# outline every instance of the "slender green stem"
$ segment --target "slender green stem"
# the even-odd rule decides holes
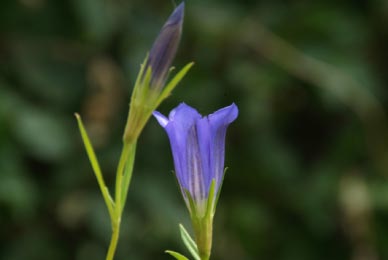
[[[202,260],[208,260],[210,259],[212,243],[213,223],[213,215],[197,218],[196,217],[192,218],[193,228],[194,226],[195,238],[198,249],[198,252],[201,259]]]
[[[113,260],[114,258],[114,257],[118,242],[120,229],[120,219],[117,223],[116,220],[112,225],[113,230],[112,231],[112,235],[111,240],[106,258],[106,260]]]
[[[113,260],[117,246],[119,238],[121,219],[124,206],[126,200],[126,196],[131,180],[133,170],[134,160],[136,149],[136,142],[131,143],[126,142],[125,141],[118,165],[116,178],[115,195],[115,199],[114,216],[112,220],[112,236],[107,255],[106,260]]]

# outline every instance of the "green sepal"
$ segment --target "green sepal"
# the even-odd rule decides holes
[[[136,79],[135,85],[136,87],[139,83],[140,85],[140,82],[142,78],[143,73],[145,69],[145,66],[147,62],[149,55],[147,52],[145,59],[144,59],[142,64],[141,65],[140,70]]]
[[[182,240],[185,245],[195,260],[201,260],[201,258],[199,256],[197,244],[195,242],[191,237],[187,231],[182,224],[179,224],[180,231]]]
[[[226,167],[225,166],[224,173],[220,182],[220,185],[218,190],[216,196],[213,209],[213,213],[214,215],[218,202],[219,198],[223,184],[225,173],[226,175],[226,171],[229,169]]]
[[[147,55],[142,65],[139,73],[137,77],[130,104],[130,109],[123,137],[124,142],[133,142],[137,139],[152,113],[159,106],[161,102],[169,96],[172,91],[182,79],[194,63],[192,62],[188,64],[178,72],[168,84],[163,88],[154,87],[150,86],[152,75],[152,70],[150,66],[146,67],[148,56]]]
[[[169,76],[171,72],[175,70],[176,69],[175,66],[173,66],[169,68],[168,75]]]
[[[197,217],[198,213],[197,215],[197,209],[194,201],[190,193],[187,189],[183,189],[184,192],[189,203],[188,207],[190,212],[191,218],[196,217]]]
[[[115,219],[114,218],[114,209],[115,205],[107,187],[104,180],[96,155],[87,133],[84,126],[81,118],[79,114],[75,112],[75,116],[78,124],[79,129],[85,148],[87,154],[92,167],[93,171],[95,175],[102,194],[108,210],[111,220]]]
[[[141,103],[146,102],[145,98],[148,97],[148,93],[150,90],[150,85],[152,73],[152,71],[151,67],[147,67],[149,68],[146,68],[145,74],[143,79],[140,83],[142,87],[141,88]]]
[[[213,179],[212,180],[209,191],[208,196],[206,208],[205,214],[205,218],[210,216],[213,217],[214,213],[215,204],[216,202],[214,198],[215,191],[216,181],[217,180]]]
[[[159,106],[159,105],[162,101],[168,97],[173,90],[186,74],[194,64],[194,62],[189,62],[191,63],[186,64],[173,78],[165,87],[160,95],[157,100],[156,105],[155,107]]]
[[[189,260],[188,258],[181,254],[177,252],[169,250],[166,250],[165,253],[167,253],[174,257],[175,259],[180,260]]]
[[[133,91],[131,98],[131,105],[134,101],[135,97],[137,97],[137,93],[139,90],[139,89],[142,79],[145,68],[146,63],[148,59],[148,52],[143,62],[140,66],[140,70],[137,76]]]

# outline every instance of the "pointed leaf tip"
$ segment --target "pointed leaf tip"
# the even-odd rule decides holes
[[[167,253],[174,257],[175,259],[180,260],[189,260],[188,258],[181,254],[177,252],[169,250],[166,250],[165,253]]]

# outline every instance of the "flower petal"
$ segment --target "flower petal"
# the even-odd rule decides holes
[[[193,199],[197,205],[201,202],[205,200],[207,193],[205,185],[205,173],[203,167],[204,160],[203,159],[203,155],[201,149],[201,143],[199,138],[196,123],[189,130],[186,140],[186,151],[185,153],[187,165],[187,173],[188,189]]]
[[[211,137],[212,142],[210,150],[210,158],[212,158],[210,167],[214,177],[216,181],[216,194],[223,178],[224,170],[225,148],[225,140],[226,132],[228,125],[236,119],[238,115],[238,108],[234,103],[227,107],[221,109],[208,116],[210,128],[211,128]]]
[[[197,111],[197,110],[189,106],[184,103],[181,103],[181,104],[171,111],[169,115],[169,120],[172,121],[176,122],[177,125],[181,125],[182,127],[186,128],[191,126],[195,120],[199,119],[202,117]]]
[[[162,127],[165,128],[169,121],[164,115],[157,111],[155,111],[154,110],[153,115],[157,120]]]
[[[206,197],[209,191],[211,180],[215,177],[211,167],[211,163],[212,159],[211,156],[212,142],[212,138],[211,127],[208,119],[209,118],[205,117],[197,121],[197,135],[199,146],[200,153],[200,157],[202,162],[202,166],[203,184],[204,182]]]
[[[238,110],[237,106],[233,103],[231,105],[218,110],[208,116],[209,120],[213,126],[214,127],[216,127],[222,125],[227,125],[234,121],[237,118],[238,114]]]
[[[184,189],[190,190],[189,179],[189,174],[187,166],[187,159],[186,155],[188,147],[187,142],[189,131],[195,124],[196,120],[200,119],[201,115],[193,108],[189,106],[184,103],[182,103],[170,112],[169,117],[167,124],[166,124],[166,118],[158,112],[154,112],[154,115],[159,122],[165,129],[169,137],[171,149],[173,154],[174,163],[176,175],[181,186]]]
[[[199,214],[204,214],[206,205],[209,194],[209,190],[213,179],[216,181],[215,194],[217,194],[223,178],[224,170],[225,138],[226,132],[228,125],[236,119],[238,114],[238,107],[234,104],[221,109],[206,117],[202,117],[195,109],[183,103],[170,112],[168,119],[164,116],[157,112],[153,112],[156,118],[168,134],[173,155],[176,174],[183,195],[188,205],[189,203],[185,190],[189,192],[191,197],[195,203]]]

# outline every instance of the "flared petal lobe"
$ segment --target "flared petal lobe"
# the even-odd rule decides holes
[[[164,84],[168,75],[168,72],[170,68],[177,51],[181,36],[182,32],[182,27],[184,15],[184,2],[182,2],[173,12],[168,19],[162,28],[151,49],[147,62],[146,68],[151,67],[151,77],[150,86],[154,88],[161,88]]]
[[[209,123],[211,131],[211,146],[210,151],[211,153],[210,158],[212,158],[210,168],[213,173],[213,177],[216,181],[216,194],[222,181],[224,173],[225,144],[226,131],[229,124],[233,122],[237,118],[238,114],[238,108],[234,103],[227,107],[223,108],[208,116]]]
[[[213,179],[216,181],[216,195],[223,179],[225,144],[225,136],[228,125],[236,119],[238,114],[237,106],[234,104],[219,110],[209,116],[203,117],[194,109],[183,103],[170,112],[168,119],[158,112],[154,112],[154,115],[160,124],[166,131],[168,135],[174,160],[175,172],[184,197],[188,204],[185,191],[188,191],[191,197],[201,211],[204,211],[204,204],[208,199],[210,186]]]
[[[170,112],[168,119],[157,111],[156,110],[153,114],[156,118],[160,124],[166,131],[168,135],[173,156],[174,162],[175,172],[179,183],[184,194],[184,189],[189,190],[189,176],[187,167],[188,163],[186,153],[188,148],[187,145],[188,136],[190,128],[194,126],[196,121],[202,117],[195,109],[183,103],[177,107]]]

